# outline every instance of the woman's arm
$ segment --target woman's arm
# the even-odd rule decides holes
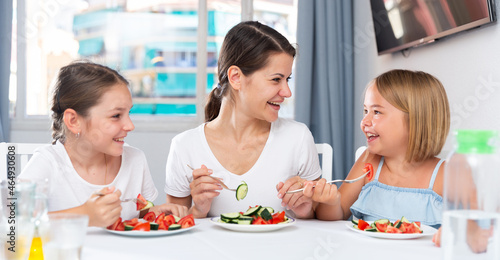
[[[172,203],[178,204],[189,208],[189,213],[193,214],[194,218],[205,218],[207,215],[211,207],[212,200],[219,195],[218,190],[222,190],[222,187],[213,178],[209,177],[212,173],[212,170],[208,169],[204,164],[198,169],[193,170],[193,180],[190,184],[191,195],[184,197],[175,197],[167,194],[167,202]]]

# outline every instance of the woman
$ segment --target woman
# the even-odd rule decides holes
[[[167,201],[188,207],[195,217],[200,218],[231,212],[243,211],[250,206],[260,205],[272,207],[276,210],[291,209],[298,218],[313,218],[312,200],[304,197],[302,193],[284,194],[289,189],[301,188],[306,180],[316,180],[321,174],[318,157],[312,135],[305,125],[288,119],[282,119],[278,117],[280,106],[291,94],[288,84],[291,74],[293,61],[296,51],[286,38],[273,29],[258,22],[250,21],[239,23],[228,32],[221,47],[218,64],[218,85],[210,94],[208,102],[205,108],[206,122],[198,127],[184,132],[175,137],[172,142],[166,168],[166,185]],[[230,188],[236,188],[243,180],[247,183],[249,191],[244,200],[237,200],[233,191],[223,190],[217,180],[208,176],[218,177]],[[192,171],[186,164],[198,169]]]

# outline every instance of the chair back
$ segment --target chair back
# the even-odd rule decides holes
[[[5,180],[9,177],[17,177],[21,172],[34,152],[38,147],[50,145],[46,143],[10,143],[0,142],[0,180]]]
[[[355,161],[359,160],[358,159],[363,153],[367,148],[366,146],[361,146],[356,150],[355,155]]]
[[[332,181],[332,175],[333,155],[333,150],[331,146],[327,143],[318,143],[317,145],[316,143],[316,148],[319,155],[321,155],[322,179],[323,178],[324,178],[328,181]]]

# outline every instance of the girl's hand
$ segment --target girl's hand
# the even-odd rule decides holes
[[[303,193],[301,192],[290,194],[285,194],[289,190],[293,190],[302,188],[304,184],[302,184],[306,181],[297,176],[296,176],[285,181],[285,183],[281,182],[277,185],[278,194],[278,198],[282,199],[282,206],[293,211],[298,218],[314,218],[313,203],[312,198],[305,197]]]
[[[220,194],[217,190],[222,190],[222,188],[218,182],[209,176],[212,174],[212,170],[207,168],[204,164],[198,169],[193,170],[193,180],[190,184],[191,194],[193,205],[192,212],[195,218],[206,217],[211,207],[212,200]]]
[[[324,178],[316,182],[306,181],[303,193],[305,197],[311,198],[315,202],[317,202],[332,206],[339,205],[340,203],[340,194],[335,184],[327,184]]]
[[[107,194],[103,196],[93,195],[82,205],[84,211],[89,217],[89,226],[106,227],[114,223],[120,216],[122,208],[120,199],[121,191],[116,189],[112,186],[101,189],[100,193]]]
[[[180,205],[171,203],[165,203],[160,205],[152,207],[149,212],[153,211],[157,217],[160,213],[165,213],[165,215],[173,214],[174,215],[182,218],[183,217],[187,215],[188,215],[188,208],[185,206]]]
[[[434,242],[436,246],[440,247],[441,243],[441,237],[442,227],[440,227],[437,232],[433,235],[432,242]]]

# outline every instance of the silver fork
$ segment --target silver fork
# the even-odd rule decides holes
[[[134,201],[132,202],[137,203],[137,198],[131,198],[129,199],[124,199],[119,201],[124,202]],[[101,196],[105,196],[106,194],[99,192],[97,192],[93,194],[96,194],[94,195]]]
[[[219,179],[212,176],[207,176],[210,177],[215,180],[224,188],[231,191],[236,191],[236,189],[232,189],[228,187]],[[186,164],[190,169],[194,171],[195,169],[191,166],[188,164]]]
[[[364,178],[370,171],[367,171],[367,172],[360,176],[354,179],[350,180],[334,180],[327,182],[326,183],[330,184],[339,182],[352,183],[360,180]],[[300,189],[289,191],[287,191],[286,194],[291,194],[299,192],[304,190],[306,188],[302,188]],[[315,186],[314,184],[313,189]]]

